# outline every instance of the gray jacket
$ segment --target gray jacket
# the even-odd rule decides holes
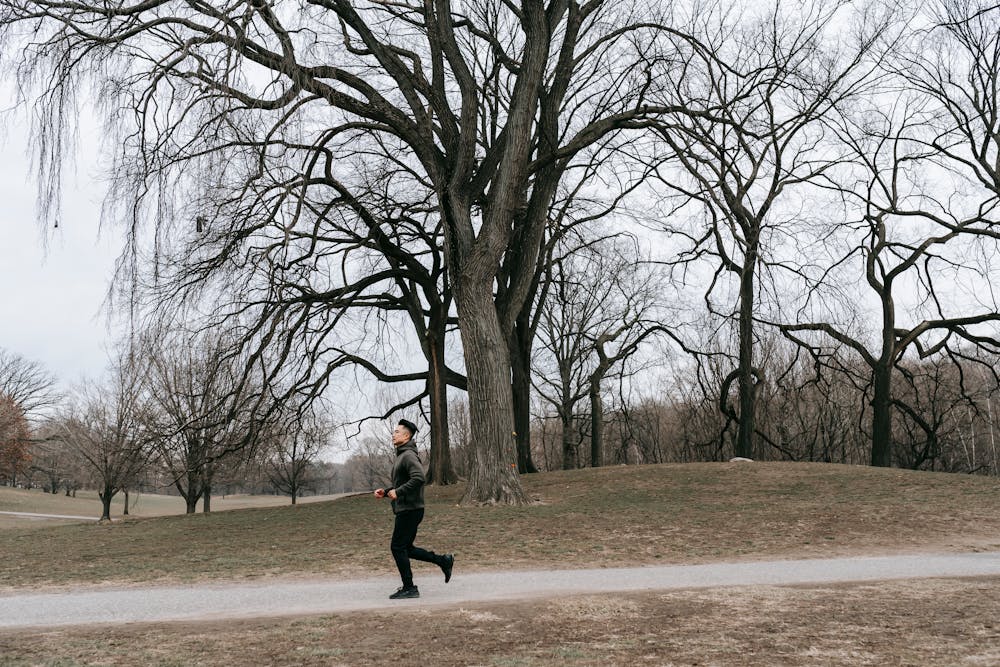
[[[417,453],[416,445],[411,441],[399,446],[396,451],[396,456],[392,471],[392,488],[396,490],[397,498],[392,503],[394,513],[424,508],[424,491],[425,477],[422,464]]]

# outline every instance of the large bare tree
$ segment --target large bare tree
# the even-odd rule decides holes
[[[1000,8],[980,2],[934,2],[928,8],[938,25],[934,30],[917,32],[891,50],[884,63],[896,86],[891,102],[861,106],[838,131],[842,141],[850,148],[856,167],[841,190],[858,212],[857,221],[843,227],[856,231],[830,269],[856,261],[873,298],[878,325],[872,337],[854,321],[802,321],[782,328],[797,341],[811,348],[817,360],[826,358],[822,339],[855,353],[870,371],[872,466],[893,465],[893,411],[900,408],[909,419],[921,418],[893,394],[898,367],[908,352],[924,358],[940,353],[972,361],[961,345],[983,346],[995,353],[1000,349],[998,302],[992,287],[1000,236],[996,227],[1000,193],[997,164],[1000,155],[999,94],[995,83],[1000,73]]]
[[[118,173],[129,186],[118,189],[134,217],[160,221],[156,239],[167,239],[170,220],[197,218],[194,207],[206,208],[219,189],[255,197],[259,182],[312,163],[304,188],[316,182],[350,194],[357,184],[351,158],[359,134],[374,140],[371,150],[386,160],[406,162],[433,196],[443,226],[445,255],[463,346],[475,447],[465,501],[475,503],[527,503],[516,474],[508,340],[531,289],[550,205],[567,170],[582,153],[613,149],[613,138],[664,113],[685,113],[687,101],[656,105],[648,96],[653,78],[672,75],[674,46],[660,38],[669,33],[669,4],[653,1],[500,0],[399,2],[329,0],[266,3],[253,0],[218,6],[162,0],[122,3],[4,0],[0,5],[0,24],[4,38],[27,36],[19,69],[46,83],[43,107],[50,126],[62,127],[79,79],[91,75],[119,133]],[[164,196],[183,189],[185,197]],[[133,192],[148,194],[136,203]],[[505,277],[495,292],[502,266]]]
[[[678,169],[662,169],[661,176],[675,213],[662,223],[664,229],[687,245],[670,264],[683,269],[686,281],[695,276],[705,282],[704,300],[712,315],[733,320],[737,331],[736,368],[723,379],[721,408],[738,423],[734,451],[737,456],[754,457],[757,428],[755,395],[765,378],[755,356],[757,318],[762,308],[805,275],[795,260],[805,227],[817,217],[801,203],[812,197],[842,156],[830,146],[825,119],[869,89],[874,67],[868,56],[876,38],[890,23],[863,3],[802,1],[728,11],[720,6],[691,20],[702,41],[686,52],[686,76],[662,81],[663,94],[667,100],[697,100],[719,111],[714,119],[694,115],[670,116],[657,125],[666,150],[675,156]],[[847,22],[853,41],[844,40],[834,49],[832,36],[841,32]],[[737,385],[738,406],[727,404],[731,385]],[[709,261],[715,266],[699,270],[694,265]],[[860,11],[851,14],[846,8],[860,5]]]

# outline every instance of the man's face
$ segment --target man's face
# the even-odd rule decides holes
[[[401,425],[396,425],[392,434],[392,444],[397,447],[402,445],[409,441],[411,437],[409,430],[405,427]]]

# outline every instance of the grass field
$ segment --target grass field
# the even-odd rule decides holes
[[[723,463],[589,469],[524,477],[525,487],[537,502],[527,508],[458,506],[462,485],[427,488],[428,513],[421,529],[421,545],[462,554],[463,569],[503,569],[688,563],[737,558],[814,557],[906,551],[1000,549],[1000,483],[992,478],[833,465],[772,463],[736,464]],[[393,571],[386,552],[392,517],[387,503],[365,495],[311,504],[126,520],[106,525],[84,523],[46,528],[8,529],[2,533],[5,558],[0,559],[0,587],[149,582],[161,583],[303,575],[360,576]]]
[[[92,516],[96,520],[101,515],[101,501],[95,491],[85,490],[78,491],[75,497],[69,497],[64,494],[48,494],[39,489],[28,490],[5,487],[0,487],[0,512],[16,512],[76,516]],[[130,516],[138,518],[185,514],[186,510],[184,500],[178,496],[144,493],[130,495]],[[285,496],[257,495],[230,495],[212,497],[213,512],[254,507],[275,507],[289,505],[291,500]],[[27,528],[60,525],[77,522],[72,520],[31,519],[0,515],[0,530],[8,528]],[[112,502],[112,519],[122,518],[124,506],[124,494],[117,494]],[[308,496],[297,500],[302,503],[330,500],[334,496]]]
[[[0,664],[30,665],[118,664],[280,664],[351,665],[404,659],[404,647],[419,646],[413,662],[440,665],[603,665],[607,664],[750,665],[1000,665],[1000,580],[903,581],[839,587],[758,588],[570,598],[393,615],[392,611],[289,620],[61,630],[0,635]],[[458,507],[462,486],[427,489],[428,511],[418,544],[460,554],[461,571],[610,566],[935,551],[1000,550],[1000,481],[990,478],[818,464],[723,463],[609,468],[525,476],[523,482],[536,503],[528,508]],[[296,506],[129,520],[108,525],[86,524],[2,531],[0,586],[9,588],[239,580],[273,576],[385,576],[394,572],[387,548],[392,516],[384,503],[365,496]]]

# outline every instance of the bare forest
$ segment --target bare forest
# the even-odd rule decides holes
[[[466,504],[526,504],[520,474],[588,466],[751,459],[829,462],[998,475],[1000,307],[1000,6],[980,0],[782,0],[767,3],[688,0],[233,0],[225,2],[0,0],[0,72],[17,82],[21,106],[32,110],[40,225],[54,229],[61,221],[60,186],[81,113],[100,118],[110,188],[103,216],[127,234],[112,288],[116,313],[130,325],[105,378],[60,397],[45,370],[8,352],[0,356],[0,480],[66,491],[88,485],[107,497],[142,489],[180,494],[191,512],[232,488],[288,494],[332,493],[378,487],[392,457],[386,425],[403,416],[419,423],[422,455],[433,484],[464,482]],[[347,463],[323,463],[337,451]]]

